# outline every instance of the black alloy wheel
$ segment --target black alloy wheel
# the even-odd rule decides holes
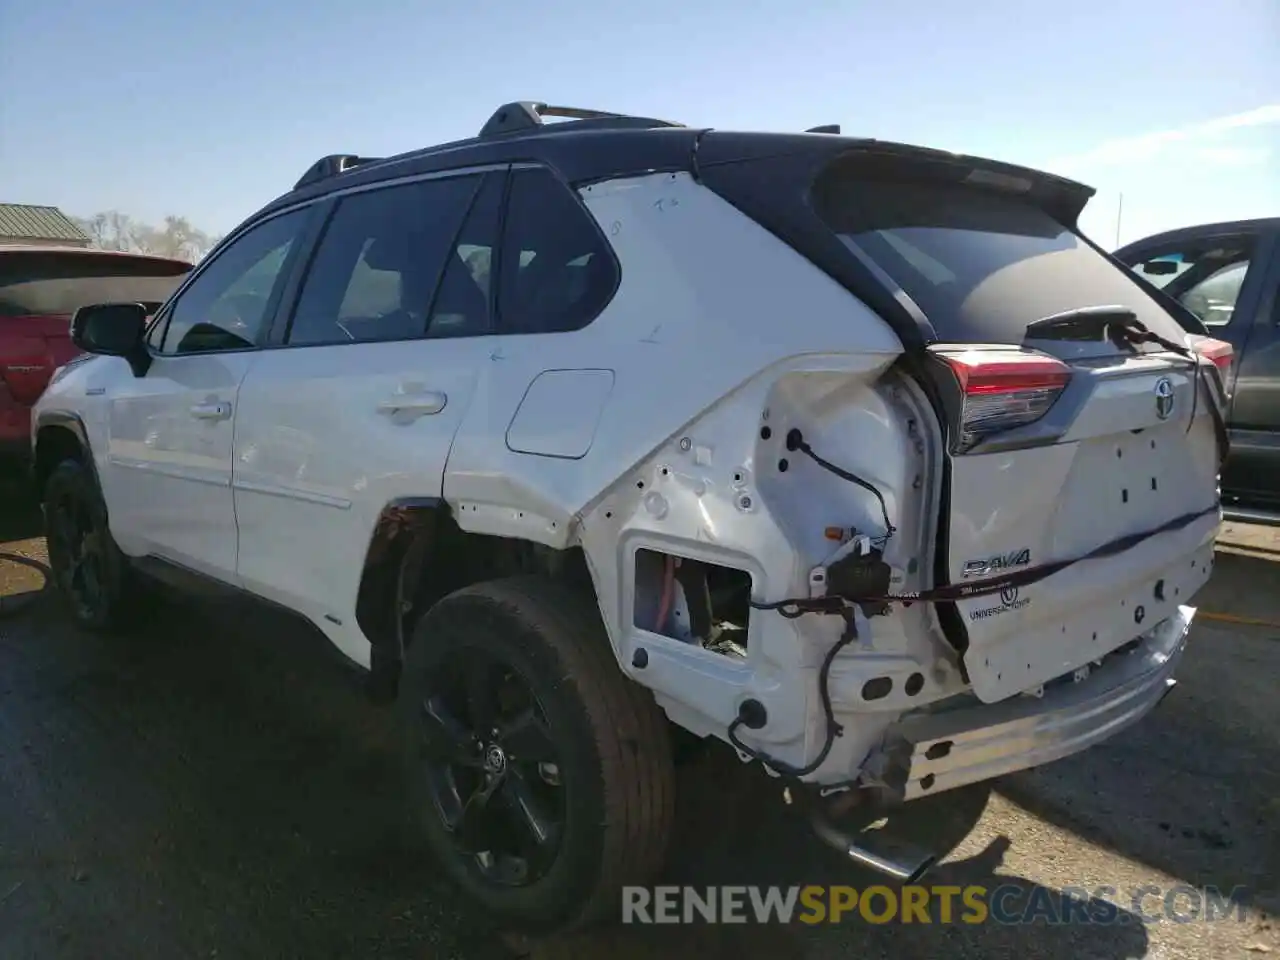
[[[126,625],[137,608],[138,589],[125,560],[110,533],[105,505],[91,468],[77,460],[65,460],[51,472],[45,484],[43,502],[49,562],[54,584],[65,599],[76,621],[90,630],[107,631]]]
[[[429,793],[437,814],[454,839],[460,856],[473,858],[476,870],[489,882],[507,886],[525,886],[543,878],[553,864],[563,835],[565,803],[559,755],[543,708],[516,666],[484,650],[473,647],[455,651],[444,660],[438,683],[421,702],[422,759]]]
[[[107,556],[104,530],[99,527],[92,508],[76,490],[61,489],[47,504],[47,541],[51,564],[60,588],[71,603],[78,619],[90,619],[102,608],[105,594]]]
[[[667,723],[652,694],[622,673],[593,595],[549,577],[526,576],[474,584],[444,597],[419,618],[404,657],[397,703],[404,743],[405,773],[415,827],[444,871],[498,928],[529,933],[567,932],[619,914],[622,886],[650,883],[664,862],[674,811],[674,774]]]

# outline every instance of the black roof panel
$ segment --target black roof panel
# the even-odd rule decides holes
[[[347,189],[388,179],[432,173],[457,168],[524,161],[545,163],[572,184],[654,171],[685,170],[691,167],[694,146],[701,131],[681,127],[601,128],[586,120],[549,125],[535,132],[461,140],[364,163],[343,173],[340,180],[330,178],[320,179],[288,193],[264,207],[259,214],[324,195],[338,188]]]

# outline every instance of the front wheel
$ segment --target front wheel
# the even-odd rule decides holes
[[[665,720],[649,693],[621,673],[594,604],[548,579],[524,578],[478,584],[444,598],[420,619],[406,655],[399,696],[407,775],[417,820],[430,847],[456,882],[502,927],[532,933],[561,932],[608,918],[619,910],[622,885],[649,883],[665,858],[674,805],[674,774]]]
[[[76,622],[89,630],[106,631],[125,625],[130,614],[136,609],[137,589],[125,560],[109,531],[106,508],[95,477],[86,465],[76,460],[65,460],[51,472],[43,492],[47,547],[53,583],[64,598]]]

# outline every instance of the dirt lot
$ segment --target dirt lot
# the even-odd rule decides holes
[[[110,643],[76,632],[51,602],[0,623],[0,958],[26,958],[498,958],[519,956],[465,909],[401,829],[390,716],[367,705],[351,672],[324,655],[324,640],[280,614],[250,606],[161,609],[145,631]],[[1264,911],[1280,911],[1280,628],[1280,554],[1273,532],[1229,527],[1213,584],[1198,599],[1203,610],[1252,622],[1201,618],[1174,693],[1142,725],[1082,755],[948,800],[951,808],[974,805],[965,840],[934,874],[934,883],[1016,884],[1026,891],[1184,884],[1250,888],[1253,900],[1242,922],[1154,922],[1122,910],[1117,924],[875,926],[856,919],[820,927],[633,927],[529,947],[538,958],[793,958],[878,957],[1211,958],[1280,956],[1280,925]],[[680,836],[666,882],[704,884],[875,883],[812,839],[761,775],[718,752],[682,767]],[[9,517],[6,548],[38,554],[42,547],[26,515]],[[924,830],[941,829],[943,810],[921,806],[913,817]],[[11,571],[4,593],[22,589],[24,573]]]

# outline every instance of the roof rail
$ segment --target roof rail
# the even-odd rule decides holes
[[[478,136],[483,139],[514,133],[537,131],[545,127],[543,117],[555,117],[575,120],[592,128],[622,128],[683,127],[683,124],[652,118],[627,115],[592,109],[550,105],[534,101],[516,101],[499,107],[484,125]],[[579,124],[567,125],[575,129],[583,129]]]
[[[363,164],[369,163],[382,158],[368,158],[355,155],[336,154],[323,157],[310,166],[294,186],[295,190],[339,174]]]

